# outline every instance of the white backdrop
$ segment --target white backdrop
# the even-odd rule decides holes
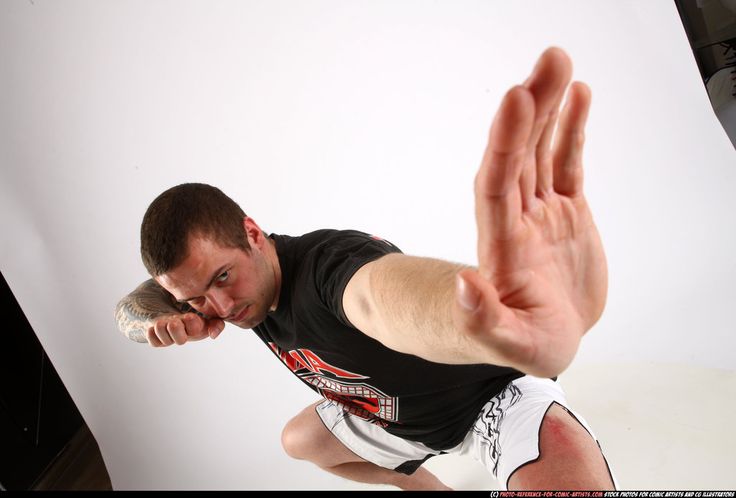
[[[252,333],[229,326],[219,339],[159,350],[129,341],[116,331],[112,311],[118,299],[147,277],[138,252],[140,220],[149,202],[163,189],[189,180],[217,184],[267,231],[294,235],[320,228],[354,228],[386,237],[408,253],[476,264],[472,185],[494,111],[507,87],[525,80],[539,54],[551,44],[565,48],[575,63],[575,77],[591,85],[593,96],[585,158],[587,195],[607,249],[610,277],[609,302],[602,319],[584,340],[575,365],[611,365],[605,394],[591,386],[578,394],[591,401],[626,397],[615,381],[622,364],[663,364],[734,372],[736,341],[732,319],[736,267],[733,213],[736,209],[736,153],[713,114],[673,1],[525,1],[325,1],[3,0],[0,11],[0,267],[49,356],[98,441],[115,489],[355,489],[355,485],[285,456],[278,441],[283,424],[316,397],[280,365]],[[449,485],[488,485],[481,469],[448,460],[434,465]],[[631,420],[618,412],[604,425],[614,454],[626,455]],[[624,486],[665,485],[653,474],[638,482],[625,458],[618,457],[617,475]]]

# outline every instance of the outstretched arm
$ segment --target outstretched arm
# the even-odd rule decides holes
[[[115,317],[120,331],[131,340],[142,343],[148,343],[155,347],[168,346],[175,343],[180,345],[190,341],[200,340],[209,337],[216,338],[224,327],[224,322],[218,319],[208,320],[185,303],[179,303],[162,287],[152,279],[148,279],[120,301],[115,310]]]
[[[512,367],[532,375],[550,377],[562,372],[573,359],[583,334],[597,322],[604,308],[607,290],[607,267],[600,237],[583,193],[582,146],[590,99],[589,87],[581,83],[572,83],[561,115],[557,112],[571,77],[572,64],[562,49],[547,49],[525,83],[508,91],[491,126],[488,144],[475,181],[478,269],[391,254],[362,267],[348,285],[343,300],[347,316],[356,327],[392,348],[442,363],[487,363]]]

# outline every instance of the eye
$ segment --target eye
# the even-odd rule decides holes
[[[225,282],[229,277],[229,271],[226,271],[217,277],[217,281],[220,282]]]

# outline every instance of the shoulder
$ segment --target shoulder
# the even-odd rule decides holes
[[[300,258],[319,258],[323,256],[346,257],[362,254],[402,252],[397,246],[388,240],[380,236],[364,231],[352,229],[318,229],[299,236],[286,236],[273,234],[269,236],[276,241],[277,251],[291,254]]]
[[[370,270],[375,263],[386,255],[402,252],[399,248],[384,238],[364,231],[351,229],[344,230],[330,229],[321,229],[299,236],[300,241],[295,241],[295,250],[292,254],[294,265],[295,275],[300,284],[314,290],[318,298],[344,323],[359,328],[357,322],[363,323],[362,317],[368,312],[366,306],[368,295]],[[346,308],[350,310],[350,317],[346,316]]]
[[[396,245],[382,237],[365,231],[350,229],[322,229],[302,236],[316,245],[333,246],[351,248],[360,247],[366,245],[384,248],[388,252],[400,252],[400,250]]]

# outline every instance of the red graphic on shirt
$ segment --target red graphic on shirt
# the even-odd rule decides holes
[[[309,349],[299,349],[286,352],[273,343],[269,343],[270,347],[289,368],[299,377],[306,382],[315,387],[322,396],[341,405],[345,411],[386,428],[386,421],[398,421],[398,399],[387,395],[363,381],[370,378],[337,367],[326,362]]]
[[[339,378],[358,379],[365,379],[367,377],[343,370],[329,364],[320,359],[317,355],[307,349],[302,349],[291,351],[288,354],[273,343],[269,343],[270,346],[282,360],[295,373],[299,370],[305,368],[314,373],[320,373],[329,372]]]
[[[370,412],[375,414],[380,411],[380,407],[377,398],[369,398],[353,397],[351,402]]]

